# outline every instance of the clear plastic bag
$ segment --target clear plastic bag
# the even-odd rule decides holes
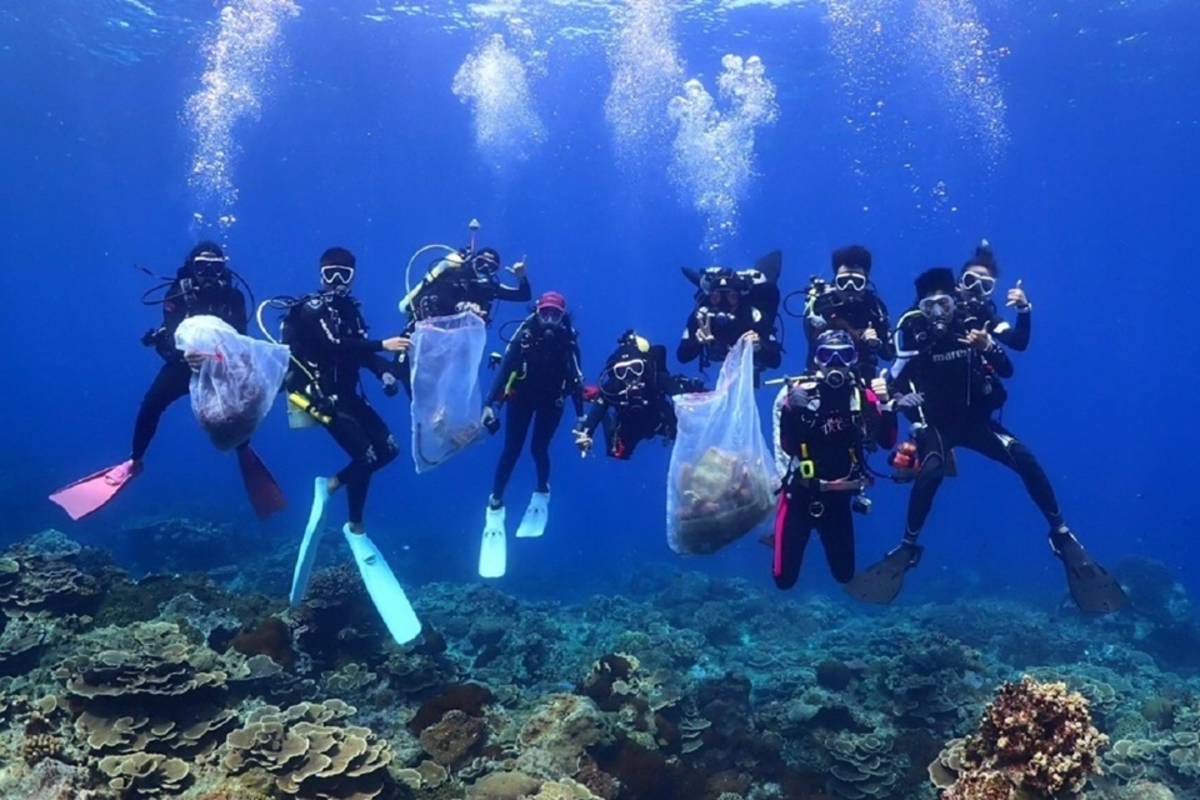
[[[680,554],[710,554],[746,534],[766,520],[774,510],[774,491],[779,481],[762,431],[754,393],[753,344],[745,337],[726,356],[715,389],[711,392],[680,395],[673,398],[678,420],[678,431],[671,457],[668,480],[668,542],[673,551]]]
[[[227,323],[215,316],[202,315],[186,318],[175,331],[175,346],[185,354],[202,354],[207,356],[199,370],[192,374],[189,387],[192,409],[201,426],[219,450],[228,450],[247,442],[269,411],[282,384],[291,353],[286,346],[261,341],[239,334]]]
[[[417,322],[410,351],[412,362],[412,450],[416,471],[420,473],[430,470],[482,438],[484,432],[481,424],[482,404],[479,373],[486,343],[486,328],[481,318],[471,311],[449,316],[431,318]]]

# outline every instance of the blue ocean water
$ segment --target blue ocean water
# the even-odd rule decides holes
[[[426,242],[464,243],[469,218],[509,261],[526,256],[535,291],[562,290],[576,314],[586,371],[593,378],[620,332],[631,326],[673,350],[692,300],[681,266],[746,265],[773,248],[783,250],[785,292],[826,271],[831,248],[858,241],[875,253],[874,278],[895,316],[911,303],[913,276],[930,265],[959,265],[982,236],[995,244],[1006,284],[1021,278],[1036,308],[1033,347],[1018,356],[1005,421],[1043,459],[1072,525],[1102,562],[1133,555],[1163,560],[1193,594],[1199,591],[1193,458],[1194,252],[1199,11],[1193,3],[965,0],[421,3],[153,0],[46,1],[0,7],[6,330],[3,425],[5,538],[54,526],[91,545],[138,516],[161,513],[234,522],[245,541],[290,541],[303,528],[312,476],[335,471],[346,459],[321,431],[290,432],[277,409],[254,440],[292,503],[265,525],[252,520],[231,457],[212,450],[182,402],[168,411],[139,481],[99,516],[71,526],[44,497],[54,487],[124,457],[136,407],[160,362],[137,342],[159,313],[138,303],[152,281],[134,265],[171,273],[198,237],[216,237],[260,298],[315,290],[319,252],[341,244],[359,255],[358,293],[375,334],[395,334],[407,257]],[[749,538],[709,559],[676,559],[663,535],[667,449],[648,445],[631,464],[576,455],[566,420],[554,444],[553,521],[546,539],[512,545],[505,591],[571,598],[613,587],[646,562],[741,576],[769,589],[768,553]],[[929,549],[905,599],[992,593],[1054,606],[1063,596],[1061,570],[1044,545],[1042,521],[1011,474],[968,454],[960,477],[944,487],[923,540]],[[408,403],[367,390],[403,443],[402,458],[374,481],[367,526],[406,582],[475,581],[478,538],[499,441],[489,441],[427,475],[415,476],[407,455]],[[858,522],[859,562],[870,563],[900,536],[906,488],[879,485],[873,515]],[[813,543],[798,592],[836,593]],[[789,318],[785,370],[798,371],[803,354],[799,321]],[[695,77],[716,110],[669,102]],[[757,82],[721,65],[726,54],[762,59]],[[531,464],[522,460],[510,491],[514,507],[533,485]],[[734,89],[717,91],[723,70]]]

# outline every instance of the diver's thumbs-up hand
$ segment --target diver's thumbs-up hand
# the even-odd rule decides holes
[[[1009,307],[1015,307],[1019,311],[1026,311],[1030,306],[1026,293],[1023,288],[1023,279],[1018,279],[1016,286],[1008,291],[1006,305]]]
[[[861,336],[862,341],[872,348],[877,348],[880,344],[880,338],[877,331],[875,329],[873,323],[869,323],[867,327],[863,332]]]
[[[888,373],[888,369],[881,369],[879,377],[873,379],[871,383],[871,390],[877,397],[880,403],[887,403],[889,399],[889,393],[887,379]]]

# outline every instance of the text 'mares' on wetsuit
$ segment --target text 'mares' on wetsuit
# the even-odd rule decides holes
[[[892,370],[895,386],[914,389],[922,401],[908,412],[917,446],[918,463],[909,500],[903,541],[881,561],[856,576],[848,588],[851,594],[867,601],[888,603],[900,592],[905,572],[918,564],[923,549],[917,543],[956,448],[970,449],[1014,471],[1047,521],[1051,550],[1062,560],[1073,597],[1083,610],[1097,613],[1115,611],[1127,602],[1119,585],[1087,553],[1066,525],[1050,481],[1031,451],[994,418],[1008,397],[1002,380],[1012,377],[1013,365],[1004,350],[986,328],[974,327],[982,321],[960,310],[957,300],[958,282],[950,268],[932,268],[916,279],[917,305],[897,322],[896,344],[897,358]]]

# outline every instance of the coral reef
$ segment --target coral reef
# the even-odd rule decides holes
[[[251,713],[245,725],[228,736],[222,766],[231,775],[249,774],[249,786],[271,785],[288,797],[369,800],[380,796],[391,780],[387,769],[393,758],[389,746],[365,728],[340,724],[355,713],[354,708],[334,699],[323,703],[299,704],[284,710],[271,706],[262,707]]]
[[[1018,797],[1051,798],[1074,796],[1082,791],[1091,777],[1100,773],[1100,753],[1109,740],[1093,726],[1087,700],[1079,693],[1069,691],[1065,683],[1041,683],[1026,675],[1021,681],[1003,685],[985,711],[977,733],[965,739],[952,742],[929,770],[934,784],[946,789],[942,800],[1005,800]]]
[[[932,776],[946,800],[1082,796],[1092,800],[1189,798],[1200,780],[1200,681],[1168,668],[1200,667],[1167,638],[1195,622],[1187,597],[1154,563],[1127,564],[1131,592],[1156,612],[1093,620],[1014,602],[972,598],[865,614],[847,603],[818,596],[782,600],[741,581],[648,566],[631,576],[627,586],[575,605],[517,599],[486,585],[427,584],[412,594],[425,628],[419,640],[399,648],[389,640],[353,566],[318,571],[304,604],[295,610],[254,592],[291,554],[254,550],[231,572],[206,560],[207,575],[154,572],[188,560],[190,531],[209,546],[227,529],[170,521],[153,523],[163,552],[136,565],[155,573],[135,582],[99,552],[50,531],[5,551],[0,569],[0,797],[58,800],[179,797],[183,800],[450,800],[454,798],[540,800],[930,800]]]

